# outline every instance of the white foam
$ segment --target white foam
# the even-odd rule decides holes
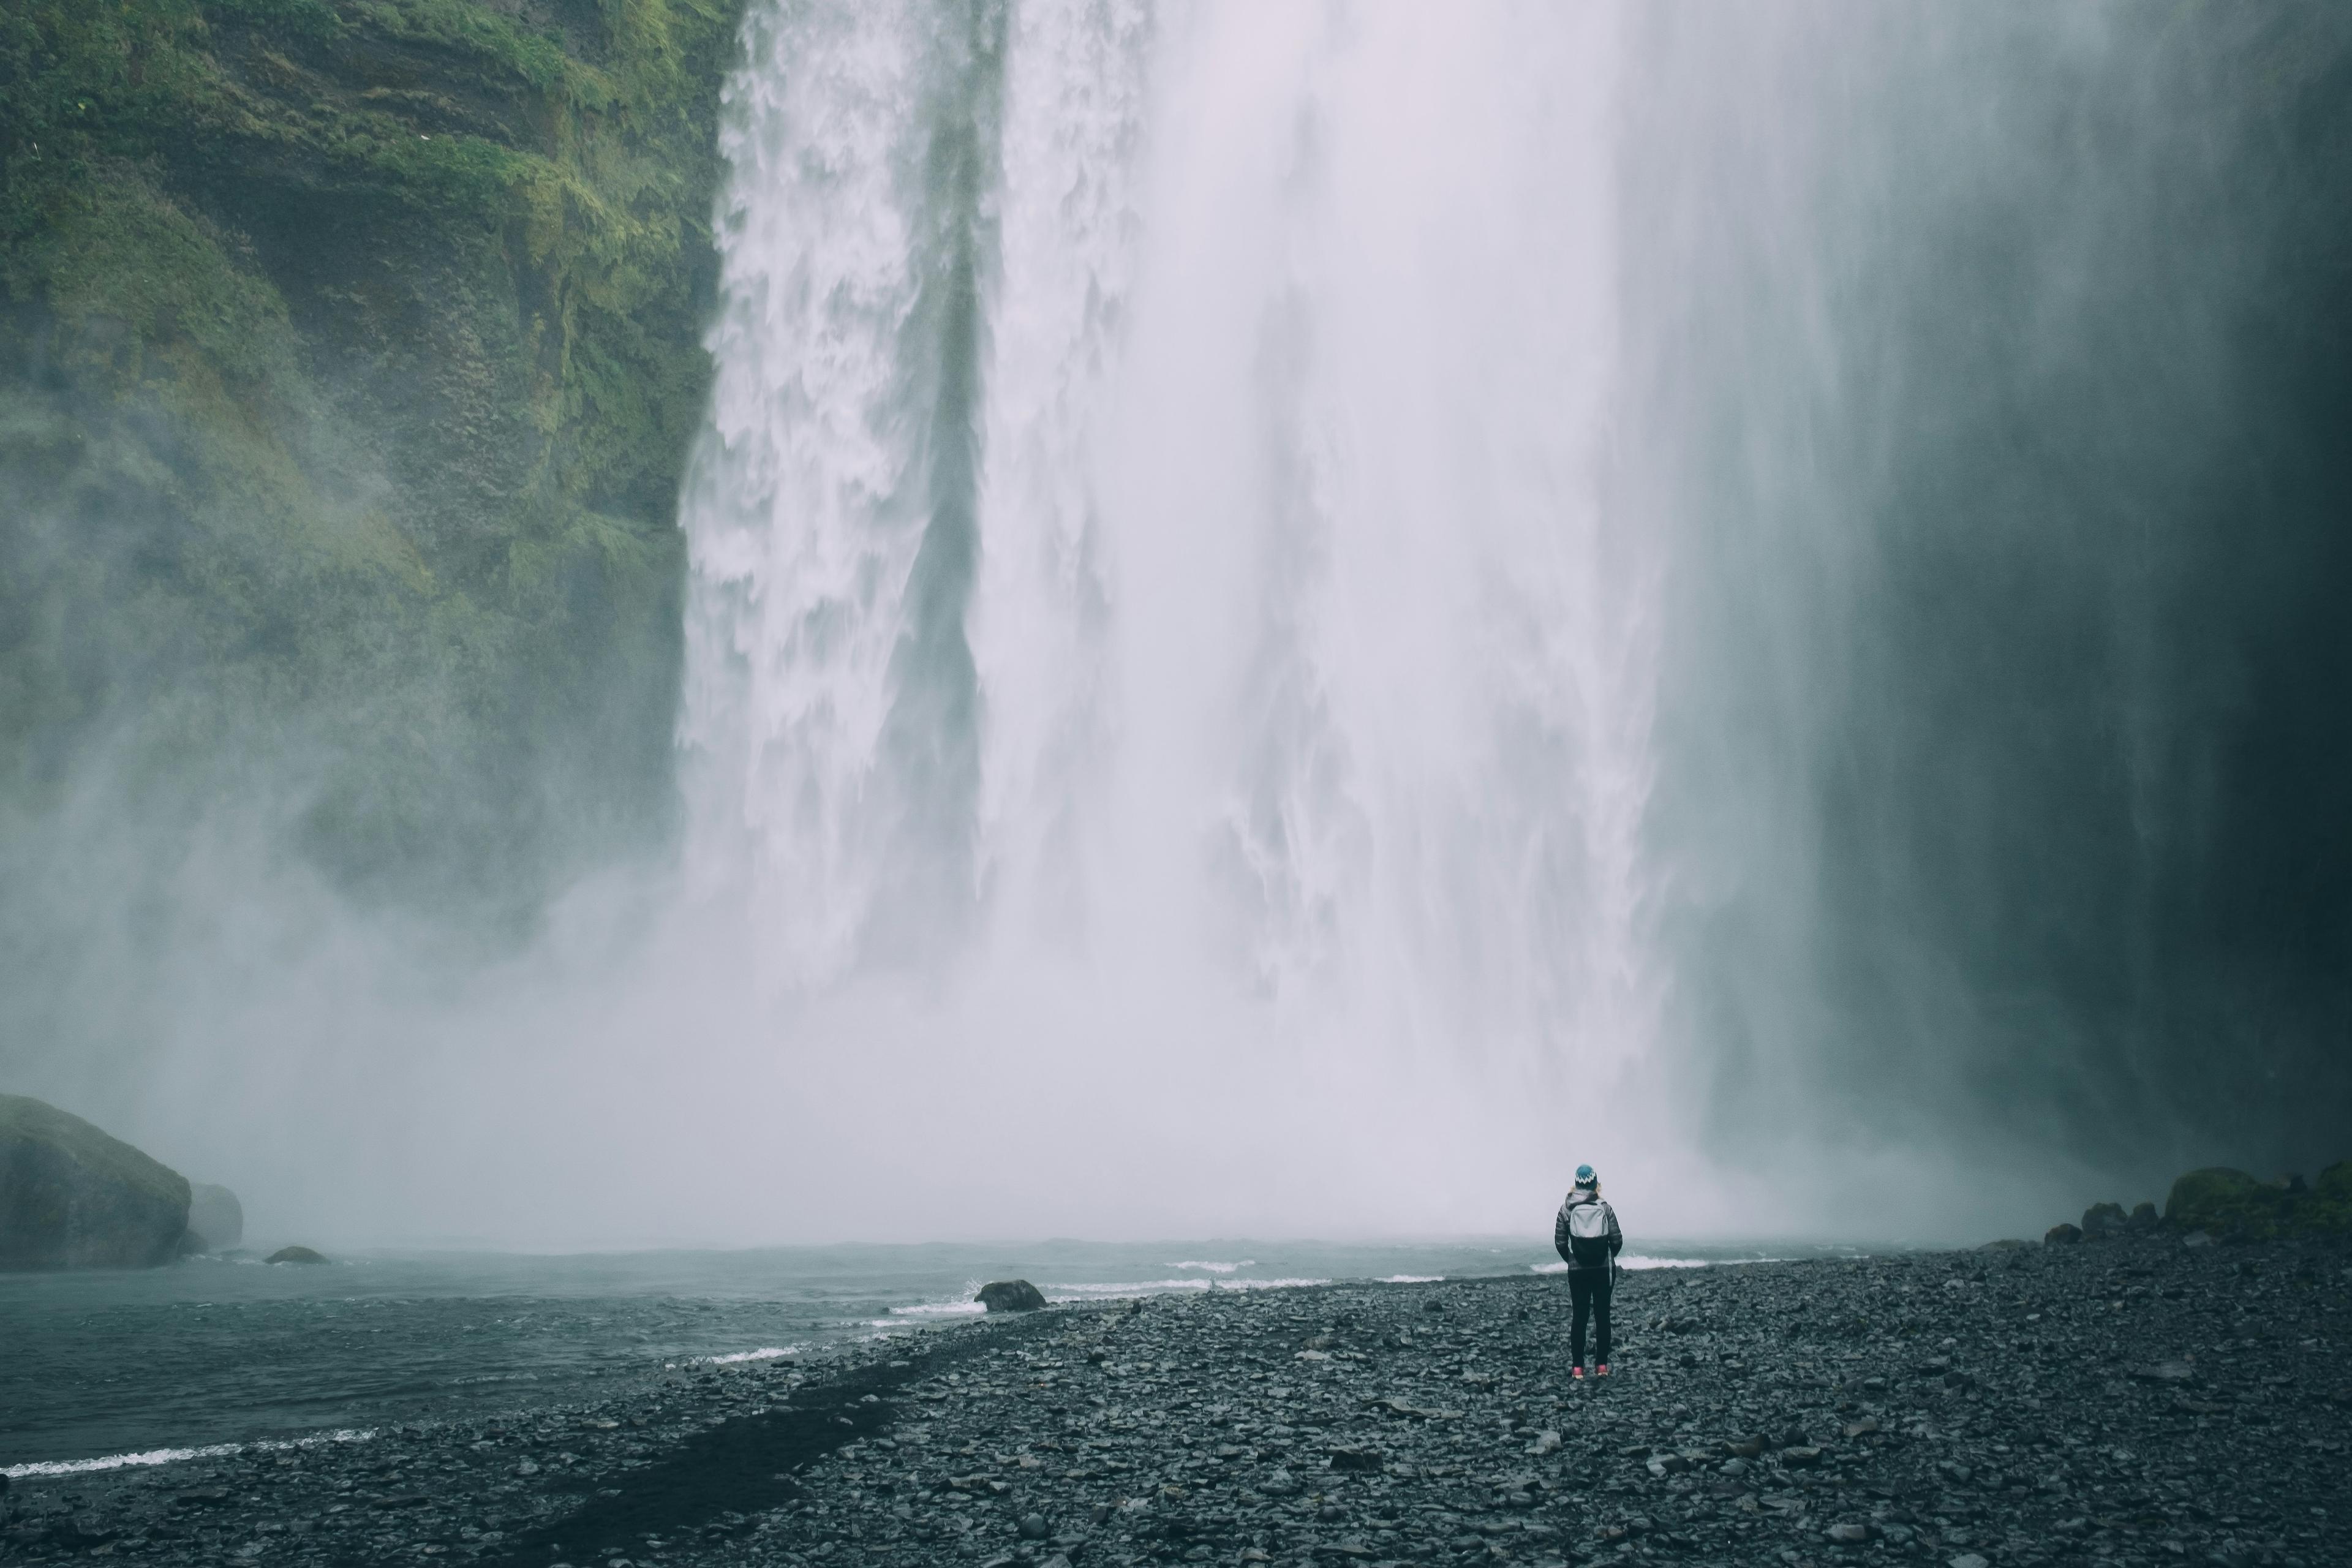
[[[708,1357],[698,1358],[707,1364],[722,1365],[773,1360],[800,1353],[801,1346],[787,1347],[764,1347],[753,1350]]]
[[[1381,1278],[1378,1282],[1386,1283],[1426,1283],[1442,1282],[1445,1276],[1423,1276],[1404,1274],[1397,1274]]]
[[[1218,1282],[1202,1279],[1173,1279],[1154,1281],[1049,1283],[1042,1288],[1051,1300],[1075,1300],[1105,1297],[1121,1297],[1179,1291],[1203,1292],[1213,1289]]]
[[[1280,1278],[1276,1279],[1240,1280],[1220,1280],[1213,1282],[1216,1289],[1231,1290],[1244,1290],[1307,1288],[1328,1285],[1333,1281],[1324,1278]]]
[[[35,1462],[0,1468],[0,1474],[14,1479],[30,1476],[61,1476],[134,1467],[161,1465],[190,1459],[225,1457],[243,1451],[243,1444],[221,1444],[192,1448],[161,1448],[80,1460]]]
[[[330,1443],[367,1441],[376,1435],[373,1429],[341,1429],[297,1439],[221,1444],[179,1448],[161,1448],[76,1460],[37,1461],[0,1468],[0,1474],[11,1478],[76,1475],[127,1468],[157,1466],[194,1459],[223,1458],[244,1452],[275,1452],[306,1448]]]
[[[1063,1301],[1143,1296],[1164,1293],[1251,1290],[1321,1286],[1331,1282],[1327,1279],[1291,1278],[1255,1279],[1200,1279],[1194,1278],[1150,1281],[1054,1283],[1041,1288],[1050,1300]]]
[[[1622,1254],[1617,1259],[1618,1266],[1624,1270],[1644,1270],[1666,1268],[1701,1268],[1717,1266],[1716,1260],[1698,1258],[1664,1258],[1637,1254]],[[1566,1273],[1569,1267],[1563,1260],[1529,1265],[1531,1272],[1541,1275],[1557,1275]]]
[[[1241,1268],[1255,1266],[1255,1259],[1244,1259],[1238,1262],[1195,1260],[1172,1262],[1169,1267],[1179,1269],[1196,1269],[1222,1275],[1233,1273]]]
[[[959,1300],[943,1302],[925,1302],[889,1308],[890,1313],[899,1317],[937,1317],[979,1315],[985,1311],[985,1305],[976,1300]]]

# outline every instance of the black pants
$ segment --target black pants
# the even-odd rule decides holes
[[[1606,1365],[1610,1360],[1612,1341],[1611,1327],[1612,1270],[1607,1266],[1587,1269],[1571,1268],[1568,1275],[1572,1303],[1571,1348],[1574,1364],[1580,1367],[1584,1364],[1589,1317],[1596,1329],[1595,1353],[1597,1363]]]

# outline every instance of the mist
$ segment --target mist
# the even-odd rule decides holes
[[[2125,6],[1185,7],[1095,4],[754,5],[724,103],[709,410],[686,464],[675,702],[614,706],[598,747],[450,756],[439,826],[529,798],[564,853],[388,856],[406,875],[355,877],[316,809],[352,735],[473,701],[457,676],[403,668],[179,762],[127,741],[177,714],[173,684],[141,667],[0,824],[7,942],[0,1086],[52,1099],[245,1199],[257,1235],[544,1247],[1023,1237],[1466,1235],[1538,1227],[1580,1161],[1654,1234],[1984,1240],[2210,1163],[2312,1169],[2352,1122],[2352,731],[2347,731],[2345,176],[2352,29],[2322,10]],[[657,805],[616,814],[586,784],[667,745]],[[76,614],[135,617],[96,572]]]

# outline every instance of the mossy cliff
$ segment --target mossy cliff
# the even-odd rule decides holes
[[[666,812],[682,559],[673,500],[708,376],[698,335],[716,273],[708,228],[718,170],[714,124],[740,0],[24,0],[0,16],[0,801],[23,832],[100,776],[163,807],[254,806],[340,884],[400,900],[459,887],[523,904],[586,853],[658,832]]]
[[[137,1268],[163,1264],[176,1256],[187,1230],[192,1188],[184,1176],[81,1119],[36,1099],[0,1093],[0,1271],[71,1268]]]
[[[2241,1239],[2273,1239],[2285,1237],[2352,1232],[2352,1160],[2330,1164],[2312,1184],[2296,1175],[2265,1183],[2247,1173],[2227,1167],[2210,1167],[2186,1173],[2177,1180],[2168,1196],[2164,1216],[2168,1225]]]

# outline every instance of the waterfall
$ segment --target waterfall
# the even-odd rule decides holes
[[[691,559],[683,753],[692,880],[783,1011],[779,1058],[860,1051],[845,997],[919,1008],[919,1077],[977,1055],[1024,1081],[1074,1072],[1112,1092],[1151,1081],[1192,1109],[1257,1097],[1269,1127],[1349,1107],[1360,1128],[1455,1156],[1503,1141],[1531,1171],[1566,1156],[1592,1094],[1633,1081],[1654,1051],[1661,996],[1643,842],[1657,675],[1657,568],[1646,530],[1611,499],[1613,18],[1577,7],[1154,9],[1140,0],[874,5],[783,0],[755,17],[730,101],[715,398],[682,512]]]
[[[212,721],[156,687],[10,687],[26,733],[82,733],[71,768],[35,746],[0,834],[0,913],[25,940],[0,1007],[8,1084],[180,1142],[175,1160],[394,1234],[547,1242],[1517,1231],[1549,1215],[1563,1170],[1591,1161],[1643,1232],[1965,1237],[2030,1233],[2095,1196],[2147,1197],[2199,1164],[2312,1172],[2340,1157],[2352,1095],[2352,780],[2347,237],[2352,7],[1657,0],[1404,5],[1320,0],[749,0],[722,115],[710,403],[687,465],[676,856],[596,812],[578,768],[629,765],[660,737],[550,709],[637,666],[594,644],[611,574],[556,564],[629,538],[601,525],[515,556],[512,602],[419,621],[384,689],[252,690],[289,728],[223,772],[136,745]],[[34,649],[155,631],[98,534]],[[380,748],[420,769],[377,781],[403,827],[380,841],[320,786]],[[251,652],[169,636],[148,651],[213,682]],[[265,616],[301,574],[182,585]],[[395,332],[385,363],[458,375],[472,350]],[[348,878],[347,834],[373,865],[424,857],[411,891]],[[578,851],[516,880],[501,832]],[[541,725],[507,746],[443,701]]]

